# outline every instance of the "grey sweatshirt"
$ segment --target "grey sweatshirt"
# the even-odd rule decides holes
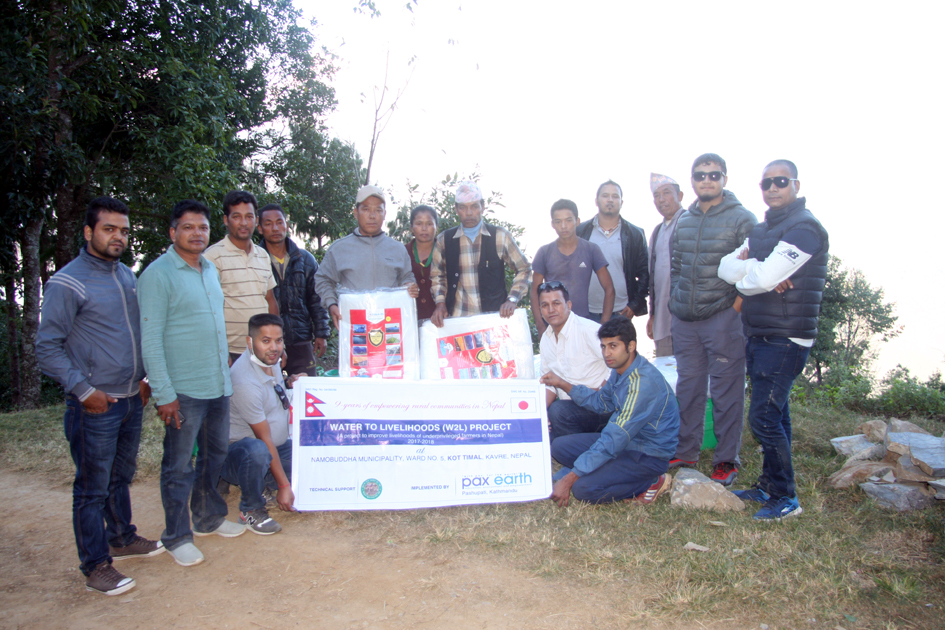
[[[410,259],[404,246],[382,232],[372,237],[362,236],[357,228],[353,233],[333,243],[329,248],[315,275],[315,289],[326,309],[338,303],[338,288],[343,287],[356,291],[370,291],[380,288],[396,288],[417,282],[413,273]]]
[[[44,292],[40,326],[36,341],[36,354],[41,370],[62,385],[66,392],[84,401],[96,388],[116,398],[133,396],[138,393],[140,381],[145,375],[141,352],[141,339],[136,278],[129,268],[117,261],[108,261],[92,256],[83,247],[79,256],[48,280]]]

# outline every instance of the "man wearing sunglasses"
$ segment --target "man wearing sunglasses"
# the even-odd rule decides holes
[[[740,498],[764,504],[753,518],[761,521],[779,520],[803,513],[796,496],[791,451],[791,426],[788,397],[795,379],[803,369],[816,336],[828,262],[829,239],[825,229],[806,207],[806,199],[796,197],[800,187],[796,165],[788,160],[776,160],[765,167],[760,185],[767,208],[764,222],[755,227],[743,245],[721,260],[718,273],[720,278],[734,285],[744,299],[741,316],[748,336],[747,367],[752,386],[749,421],[752,433],[763,448],[763,472],[751,489],[734,491]]]
[[[240,521],[249,531],[262,535],[270,535],[281,531],[281,525],[268,515],[264,490],[276,490],[276,502],[283,511],[293,511],[294,495],[290,486],[292,443],[288,438],[289,402],[279,363],[284,349],[283,322],[280,316],[258,313],[250,318],[245,352],[230,367],[234,390],[230,405],[230,441],[221,479],[241,488]],[[297,374],[288,379],[290,384],[303,374]]]
[[[742,206],[734,194],[724,188],[727,182],[725,161],[718,155],[709,153],[700,156],[693,162],[691,182],[697,198],[678,220],[674,237],[669,308],[672,314],[672,337],[678,372],[677,391],[681,418],[679,440],[675,458],[670,461],[670,467],[697,464],[704,433],[707,388],[713,403],[714,432],[718,443],[714,453],[712,479],[725,486],[731,485],[737,476],[744,410],[745,370],[745,339],[736,302],[738,295],[734,287],[718,277],[718,266],[723,257],[742,244],[757,222],[755,216]]]

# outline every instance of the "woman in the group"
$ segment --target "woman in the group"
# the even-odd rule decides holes
[[[419,294],[416,300],[418,321],[429,319],[435,310],[430,275],[434,249],[438,226],[438,218],[436,212],[432,207],[425,205],[419,205],[411,211],[410,224],[414,239],[405,245],[411,260],[414,274],[419,286]]]

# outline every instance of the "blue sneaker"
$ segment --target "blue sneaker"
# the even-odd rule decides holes
[[[748,501],[760,503],[767,503],[770,499],[770,495],[756,484],[752,488],[741,490],[733,490],[732,493],[743,501]]]
[[[759,511],[754,514],[753,519],[761,521],[780,521],[784,519],[802,514],[803,510],[799,505],[797,497],[784,497],[777,499],[770,498]]]

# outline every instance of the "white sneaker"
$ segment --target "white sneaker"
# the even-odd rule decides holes
[[[202,532],[195,530],[193,532],[195,536],[209,536],[215,534],[224,537],[230,538],[242,535],[246,530],[245,526],[228,520],[223,520],[219,526],[215,530],[208,532]]]
[[[187,567],[201,563],[205,559],[201,551],[192,543],[184,543],[176,548],[166,550],[174,559],[179,565]]]

